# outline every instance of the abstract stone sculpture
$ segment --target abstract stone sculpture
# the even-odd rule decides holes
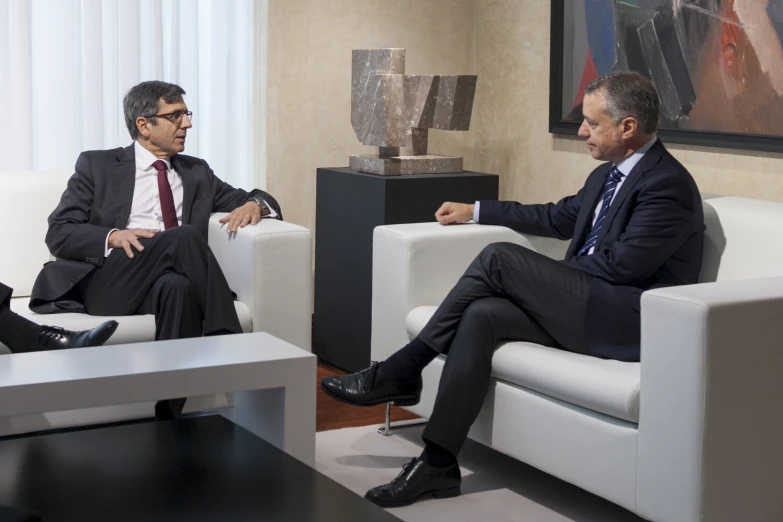
[[[352,170],[384,175],[459,172],[463,171],[462,158],[428,155],[428,129],[465,130],[469,129],[477,76],[473,75],[446,76],[438,75],[405,75],[405,50],[398,48],[354,50],[352,58],[352,99],[351,122],[357,137],[363,144],[379,147],[379,154],[372,156],[350,156],[349,166]]]

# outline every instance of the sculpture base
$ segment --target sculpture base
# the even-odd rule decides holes
[[[349,165],[350,169],[360,172],[391,176],[418,174],[438,174],[463,172],[463,158],[432,155],[408,156],[362,156],[352,155],[349,159]]]

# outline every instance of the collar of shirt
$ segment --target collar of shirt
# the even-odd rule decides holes
[[[137,168],[140,168],[145,171],[149,170],[152,166],[154,162],[161,158],[158,158],[148,150],[138,143],[136,140],[134,143],[135,156],[135,160]],[[167,167],[170,172],[171,168],[170,158],[163,159],[163,160]]]
[[[628,176],[644,155],[655,143],[658,137],[654,137],[646,143],[631,155],[625,158],[620,162],[616,166],[623,176]]]

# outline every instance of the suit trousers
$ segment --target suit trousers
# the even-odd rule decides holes
[[[0,284],[0,306],[10,307],[10,300],[14,291],[9,287],[1,283]]]
[[[20,353],[41,350],[41,345],[38,339],[39,328],[38,325],[17,314],[10,310],[10,300],[12,296],[12,289],[0,283],[0,342],[7,346],[12,353]]]
[[[134,251],[134,259],[128,258],[124,250],[115,248],[106,259],[103,266],[95,269],[85,290],[84,303],[87,313],[102,316],[146,314],[154,313],[156,323],[156,340],[197,337],[203,335],[242,332],[233,301],[233,296],[223,273],[203,236],[191,225],[182,225],[157,234],[154,238],[138,240],[145,249],[141,252]]]
[[[457,456],[482,406],[489,387],[493,353],[500,343],[508,341],[527,341],[555,348],[581,353],[585,351],[585,319],[592,277],[576,269],[516,244],[498,243],[487,246],[472,263],[417,337],[434,350],[447,356],[440,382],[433,411],[422,438],[444,448]]]

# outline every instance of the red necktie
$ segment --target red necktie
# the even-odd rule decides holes
[[[157,160],[152,165],[158,172],[158,189],[162,215],[165,229],[167,230],[178,226],[178,223],[172,190],[167,177],[167,167],[165,162],[161,160]]]

